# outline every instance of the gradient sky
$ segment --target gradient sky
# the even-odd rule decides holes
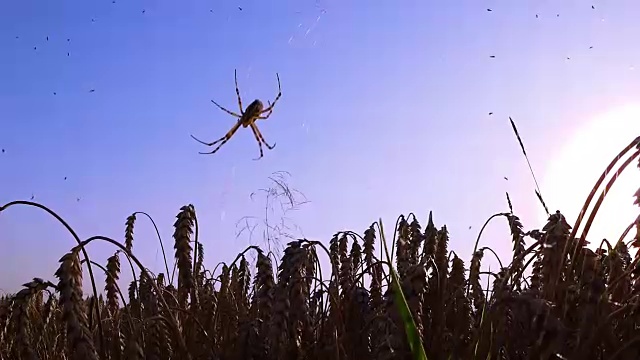
[[[527,230],[541,227],[533,181],[508,121],[508,115],[515,119],[538,177],[543,177],[547,165],[589,116],[635,100],[640,94],[640,76],[633,66],[640,66],[640,3],[631,0],[612,3],[561,2],[517,1],[345,1],[329,0],[166,2],[109,0],[40,2],[31,1],[0,1],[0,148],[0,203],[32,197],[64,217],[82,238],[97,234],[123,239],[125,217],[135,211],[147,211],[157,223],[170,259],[173,253],[172,226],[180,206],[191,203],[196,207],[208,267],[231,259],[251,242],[261,244],[260,225],[251,240],[246,232],[237,237],[236,222],[244,216],[264,216],[265,197],[250,198],[251,193],[271,185],[267,176],[276,171],[290,171],[289,185],[303,192],[310,202],[290,216],[307,238],[328,241],[335,231],[351,229],[360,233],[381,216],[389,230],[400,213],[415,212],[424,225],[431,209],[437,226],[448,225],[452,248],[468,263],[478,229],[492,213],[507,211],[506,190]],[[53,280],[58,260],[75,242],[55,220],[38,209],[21,206],[8,209],[0,215],[0,289],[14,291],[35,276]],[[236,68],[245,106],[254,99],[272,100],[277,93],[276,72],[280,74],[283,95],[270,119],[257,123],[267,141],[278,145],[257,162],[258,146],[249,130],[242,129],[214,155],[198,155],[205,149],[188,135],[213,140],[223,135],[237,120],[213,106],[211,99],[237,112],[233,77]],[[164,271],[153,226],[140,216],[135,229],[134,251],[152,271]],[[483,244],[494,246],[507,262],[511,245],[506,221],[490,224]],[[88,248],[94,260],[103,263],[115,249],[109,245],[94,243]],[[620,148],[630,140],[621,138]]]

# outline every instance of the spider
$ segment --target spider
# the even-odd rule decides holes
[[[268,102],[268,107],[264,108],[262,101],[256,99],[243,111],[242,101],[240,95],[237,79],[237,71],[234,71],[235,87],[240,114],[235,113],[221,106],[213,100],[211,100],[217,107],[238,119],[237,123],[222,137],[214,142],[208,143],[198,139],[192,135],[191,136],[193,139],[207,146],[212,146],[219,143],[216,148],[209,152],[200,152],[200,154],[212,154],[216,152],[233,136],[240,126],[245,127],[251,127],[256,140],[259,146],[260,156],[253,160],[258,160],[263,157],[263,152],[262,143],[270,150],[274,148],[276,144],[272,146],[267,143],[255,123],[259,119],[267,119],[271,114],[276,103],[281,96],[281,90],[279,76],[276,72],[279,92],[273,102]]]

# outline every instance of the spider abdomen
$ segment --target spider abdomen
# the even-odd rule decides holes
[[[243,127],[247,127],[254,119],[261,115],[263,111],[264,107],[263,103],[260,100],[256,99],[248,105],[243,115],[241,120]]]

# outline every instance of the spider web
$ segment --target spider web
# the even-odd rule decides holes
[[[321,1],[316,0],[312,9],[302,10],[295,11],[295,14],[302,18],[297,23],[294,30],[288,38],[287,41],[288,45],[298,45],[303,44],[307,41],[312,41],[312,47],[317,45],[317,39],[314,39],[310,36],[314,30],[318,27],[323,17],[327,14],[327,10],[325,4],[321,4]]]
[[[236,166],[234,164],[230,170],[230,175],[226,177],[220,195],[220,208],[221,206],[220,215],[220,222],[223,223],[226,218],[226,203],[229,196],[233,189],[233,185],[235,181],[236,170]]]
[[[298,20],[297,24],[287,40],[288,46],[298,46],[307,45],[311,42],[311,47],[315,47],[318,42],[318,36],[319,32],[315,31],[322,23],[321,21],[327,13],[327,4],[317,0],[315,0],[312,7],[305,10],[298,10],[294,12],[300,20]],[[303,120],[300,126],[307,136],[311,131],[310,123]]]
[[[295,24],[294,29],[287,38],[287,42],[288,46],[296,46],[300,47],[311,44],[309,45],[314,48],[319,41],[315,35],[319,33],[316,29],[320,27],[323,18],[328,13],[326,4],[318,0],[313,1],[315,2],[305,4],[306,8],[302,10],[294,10]],[[243,95],[253,93],[253,86],[254,82],[250,81],[254,67],[251,62],[246,68],[239,72],[239,82],[243,83],[241,91]],[[307,136],[311,133],[311,125],[306,121],[301,122],[300,126]]]

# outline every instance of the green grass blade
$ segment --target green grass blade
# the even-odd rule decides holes
[[[413,359],[416,360],[428,360],[419,333],[403,292],[397,275],[393,267],[388,251],[382,223],[382,219],[379,219],[380,235],[385,253],[392,277],[392,284],[394,292],[394,299],[403,323],[406,333]]]

